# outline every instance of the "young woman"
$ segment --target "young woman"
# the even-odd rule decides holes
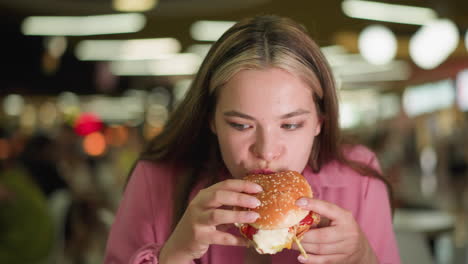
[[[392,226],[392,214],[387,184],[379,172],[379,166],[374,154],[365,147],[342,144],[338,123],[338,106],[335,86],[331,71],[319,48],[301,26],[289,19],[273,16],[261,16],[241,21],[226,32],[212,48],[203,63],[186,97],[173,114],[164,131],[150,142],[131,174],[108,241],[105,263],[204,263],[401,263]],[[296,248],[273,255],[259,255],[246,248],[246,243],[232,223],[252,223],[259,216],[252,212],[232,211],[232,206],[257,207],[258,201],[251,194],[261,191],[261,187],[240,179],[250,172],[292,170],[301,172],[312,186],[316,199],[299,199],[296,204],[306,209],[314,211],[330,219],[330,226],[308,231],[301,243],[310,256],[303,260]]]

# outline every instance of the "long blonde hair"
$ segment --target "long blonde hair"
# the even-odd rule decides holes
[[[322,125],[321,132],[314,141],[309,162],[309,164],[316,173],[326,164],[333,160],[346,164],[363,175],[385,179],[376,171],[361,163],[346,159],[342,151],[342,144],[338,122],[338,102],[334,79],[330,68],[318,45],[309,37],[305,29],[291,19],[270,15],[250,18],[242,20],[229,29],[212,47],[203,62],[186,96],[171,116],[163,132],[149,142],[140,159],[156,162],[166,162],[183,169],[181,175],[177,175],[177,184],[174,191],[174,224],[178,222],[187,205],[188,195],[196,182],[215,173],[205,174],[200,173],[205,170],[215,171],[224,167],[219,151],[217,139],[210,129],[209,124],[214,115],[219,89],[238,71],[246,69],[259,69],[271,67],[281,68],[297,76],[310,86],[313,92],[313,97]],[[210,177],[207,182],[211,184],[216,180]]]

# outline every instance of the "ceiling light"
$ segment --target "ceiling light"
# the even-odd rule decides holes
[[[394,60],[389,63],[381,65],[374,65],[369,63],[359,55],[350,55],[346,56],[343,56],[343,64],[332,66],[332,68],[335,73],[347,87],[351,83],[379,82],[407,80],[411,73],[409,65],[406,61],[398,60]]]
[[[191,25],[190,32],[193,39],[201,41],[215,41],[219,39],[224,32],[225,32],[237,22],[231,21],[197,21]]]
[[[348,103],[341,102],[339,108],[339,121],[340,127],[344,129],[349,128],[355,127],[358,125],[360,121],[358,111],[356,108],[356,106],[351,103],[347,102]]]
[[[158,59],[170,56],[181,51],[181,44],[177,39],[171,38],[155,38],[153,39],[118,40],[85,40],[78,43],[75,52],[76,57],[81,60],[88,61],[100,61],[123,60],[141,60]]]
[[[384,26],[380,25],[372,25],[367,27],[360,33],[358,43],[359,48],[360,52],[365,59],[369,62],[373,64],[379,65],[386,64],[392,61],[396,55],[397,47],[397,41],[395,36],[391,30]]]
[[[140,12],[147,11],[152,9],[156,6],[158,1],[156,0],[113,0],[113,8],[118,11],[125,12]]]
[[[356,56],[354,55],[349,55],[344,47],[340,45],[335,45],[333,46],[321,47],[321,50],[324,55],[331,66],[332,68],[342,66],[347,64],[351,56]]]
[[[130,33],[140,31],[144,26],[146,22],[146,19],[144,15],[135,13],[129,13],[125,14],[100,15],[92,16],[33,16],[25,18],[22,23],[21,28],[23,35],[58,36],[81,36],[107,34]]]
[[[22,113],[25,102],[24,98],[20,95],[16,94],[10,94],[3,99],[3,109],[5,114],[12,116],[18,116]]]
[[[67,46],[67,41],[65,37],[61,36],[53,36],[45,39],[45,46],[51,56],[55,58],[59,58],[63,55],[66,50]]]
[[[127,76],[151,76],[149,75],[158,76],[181,75],[192,75],[196,73],[201,63],[201,59],[198,55],[189,53],[184,53],[175,55],[168,58],[155,60],[133,61],[115,61],[111,62],[111,70],[113,74]]]
[[[409,6],[384,3],[370,1],[354,0],[346,0],[342,2],[342,9],[345,14],[351,17],[356,18],[380,21],[409,24],[421,25],[438,17],[435,11],[429,8]]]
[[[453,81],[449,79],[415,86],[410,86],[406,88],[403,94],[403,107],[408,116],[413,117],[421,114],[428,113],[451,107],[455,100],[455,90]]]
[[[198,55],[202,58],[205,58],[212,46],[211,44],[193,44],[186,49],[186,52],[190,53],[194,53]]]
[[[448,19],[438,19],[427,24],[420,28],[410,39],[409,48],[410,56],[415,63],[420,67],[424,69],[432,69],[436,67],[449,57],[450,54],[455,50],[458,45],[459,39],[459,33],[455,24]]]
[[[459,72],[456,77],[456,98],[458,107],[463,111],[468,111],[468,69],[466,69]]]

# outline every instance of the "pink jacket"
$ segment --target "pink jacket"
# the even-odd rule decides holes
[[[161,248],[170,235],[170,231],[172,212],[172,187],[174,183],[172,180],[177,173],[175,169],[145,161],[141,161],[137,165],[127,186],[108,239],[106,252],[105,263],[120,264],[126,263],[137,264],[158,263],[157,257]],[[349,168],[341,165],[336,162],[331,162],[317,174],[312,171],[310,167],[306,167],[303,174],[311,185],[314,192],[314,197],[334,203],[352,212],[379,259],[381,263],[396,264],[401,263],[392,224],[391,214],[386,187],[380,180],[361,176]],[[208,251],[197,263],[207,264],[211,263],[242,263],[244,256],[244,248],[238,247],[212,245]],[[363,147],[356,147],[348,154],[350,158],[367,163],[375,168],[380,169],[374,154]],[[292,250],[284,250],[272,257],[272,263],[298,263],[297,258],[299,252]],[[190,196],[191,200],[203,186],[200,182],[194,189]],[[229,232],[238,234],[237,228],[231,228]]]

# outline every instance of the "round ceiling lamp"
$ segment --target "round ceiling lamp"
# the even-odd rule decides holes
[[[456,48],[458,46],[459,38],[459,33],[455,23],[448,19],[437,19],[423,26],[411,37],[409,45],[409,51],[411,59],[415,62],[415,64],[424,69],[431,69],[435,68],[445,61]]]
[[[369,63],[377,65],[381,65],[386,64],[392,61],[396,55],[397,49],[397,40],[393,32],[388,28],[384,26],[380,25],[372,25],[367,27],[360,33],[358,41],[359,50],[361,54]]]

